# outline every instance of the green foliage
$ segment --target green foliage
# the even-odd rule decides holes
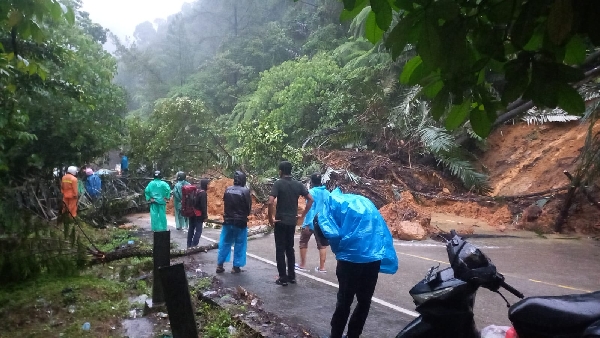
[[[578,67],[584,61],[588,42],[596,46],[600,44],[600,25],[596,18],[600,11],[600,7],[595,1],[549,0],[532,1],[510,0],[496,0],[480,2],[459,2],[448,0],[403,1],[381,0],[360,1],[346,0],[342,13],[342,19],[365,17],[364,24],[365,36],[373,43],[383,40],[395,60],[404,50],[407,45],[414,45],[418,54],[404,68],[400,78],[403,83],[420,84],[425,90],[434,83],[437,90],[428,96],[435,98],[434,115],[436,119],[443,118],[445,106],[452,106],[445,118],[447,128],[455,128],[470,120],[475,132],[484,138],[488,134],[499,108],[507,105],[520,97],[527,100],[531,99],[537,106],[553,108],[559,107],[574,115],[581,115],[585,109],[583,99],[570,85],[583,79],[583,70]],[[501,101],[489,93],[487,79],[491,73],[504,74],[507,82]],[[392,23],[394,15],[397,23]]]
[[[418,142],[422,153],[431,155],[454,176],[461,180],[465,188],[482,193],[491,192],[487,176],[478,172],[469,160],[472,156],[457,144],[455,136],[446,129],[441,127],[431,116],[432,112],[427,102],[418,99],[421,88],[417,86],[404,93],[402,102],[391,111],[390,121],[394,127],[394,130],[400,137]],[[469,105],[465,110],[471,109]],[[468,132],[473,133],[469,128]]]
[[[92,23],[86,15],[79,15],[75,26],[72,21],[78,4],[68,1],[44,0],[27,5],[23,2],[3,2],[0,6],[0,13],[12,13],[8,16],[16,19],[0,22],[0,41],[4,47],[0,52],[0,73],[7,75],[0,77],[0,147],[0,175],[4,180],[30,172],[49,173],[55,167],[89,161],[119,143],[120,119],[125,109],[124,92],[111,83],[116,69],[116,62],[110,54],[104,51],[98,42],[103,39],[98,25]]]
[[[289,136],[279,128],[276,123],[268,119],[262,119],[239,123],[236,128],[235,133],[240,145],[236,149],[234,153],[238,162],[248,165],[252,169],[260,171],[276,168],[279,162],[283,160],[287,160],[294,164],[298,164],[302,161],[303,153],[301,149],[295,148],[286,142]]]
[[[216,338],[223,338],[230,337],[229,330],[229,326],[233,324],[233,321],[230,314],[227,311],[216,308],[209,304],[201,303],[197,310],[205,323],[202,330],[203,336],[207,337]]]
[[[87,262],[86,249],[79,231],[73,223],[66,221],[61,226],[49,224],[17,208],[12,201],[0,200],[0,284],[6,284],[19,282],[35,278],[43,274],[59,276],[75,275]]]
[[[237,119],[244,121],[260,118],[268,118],[272,123],[276,123],[281,130],[292,137],[289,142],[299,145],[299,142],[320,128],[346,122],[364,106],[360,103],[360,99],[366,99],[371,93],[371,89],[365,85],[370,84],[372,71],[366,68],[359,68],[355,69],[340,67],[331,55],[321,54],[311,58],[303,57],[293,61],[288,61],[263,73],[256,91],[235,107],[233,113]]]
[[[206,109],[203,102],[183,97],[179,98],[165,99],[158,101],[152,113],[146,121],[136,116],[128,120],[130,139],[131,155],[139,161],[147,164],[156,163],[158,167],[165,172],[181,170],[199,172],[218,161],[225,166],[230,160],[229,155],[222,145],[224,141],[216,129],[218,125],[215,120],[216,116]]]

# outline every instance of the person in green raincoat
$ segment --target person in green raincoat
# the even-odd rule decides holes
[[[171,190],[168,184],[162,180],[162,175],[160,171],[155,171],[153,181],[149,183],[145,190],[145,194],[146,200],[150,202],[151,227],[152,231],[167,231],[166,204],[170,197]]]
[[[182,201],[182,187],[191,184],[186,181],[186,174],[182,171],[177,172],[177,182],[175,185],[173,194],[174,200],[175,215],[176,227],[177,230],[188,229],[189,219],[181,215]]]

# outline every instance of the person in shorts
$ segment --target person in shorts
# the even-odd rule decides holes
[[[317,215],[321,213],[326,201],[329,197],[330,194],[326,187],[322,185],[322,178],[320,173],[313,173],[311,176],[311,182],[312,188],[308,191],[314,200],[311,208],[306,215],[303,222],[299,243],[300,255],[300,263],[295,266],[296,270],[307,271],[306,266],[306,259],[308,243],[314,232],[315,228],[314,223],[318,223],[318,219]],[[327,250],[329,243],[324,237],[316,236],[314,236],[319,254],[319,266],[315,267],[315,272],[326,273],[325,263]]]

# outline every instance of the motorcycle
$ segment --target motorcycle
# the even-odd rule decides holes
[[[533,297],[525,298],[523,294],[505,282],[505,278],[486,255],[479,249],[459,236],[453,229],[446,244],[450,267],[443,269],[432,267],[423,280],[416,284],[409,292],[417,306],[416,310],[420,315],[397,334],[396,338],[479,338],[480,336],[475,324],[473,311],[476,293],[482,287],[499,294],[510,307],[508,313],[512,326],[506,333],[506,338],[600,338],[600,292],[552,297]],[[500,292],[500,287],[522,300],[511,306]]]

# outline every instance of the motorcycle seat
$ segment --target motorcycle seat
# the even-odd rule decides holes
[[[532,332],[554,334],[582,333],[586,328],[594,322],[600,319],[600,291],[591,293],[560,296],[536,297],[527,298],[516,303],[509,309],[509,318],[513,324],[518,333],[523,332]]]

